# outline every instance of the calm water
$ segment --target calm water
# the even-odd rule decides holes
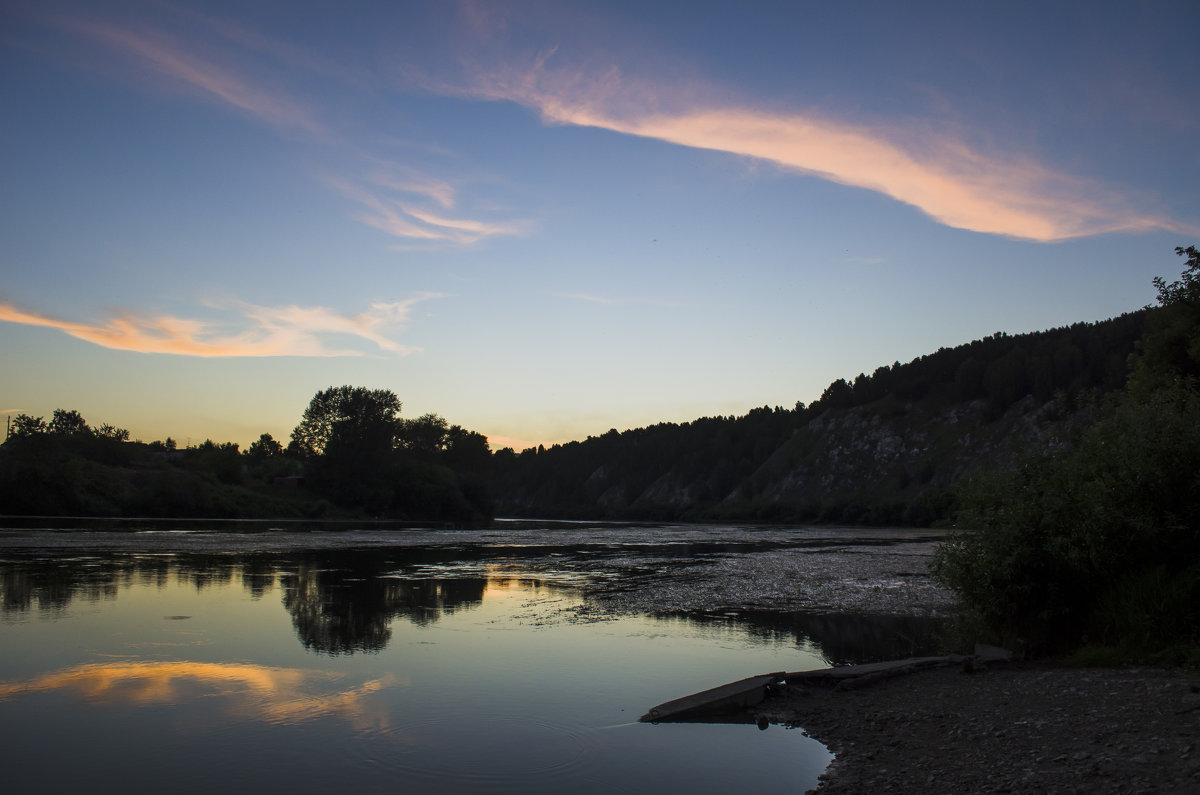
[[[518,560],[492,536],[388,534],[242,534],[190,533],[18,534],[0,537],[0,756],[6,791],[291,791],[550,792],[805,791],[831,758],[819,743],[779,726],[638,724],[637,717],[659,702],[760,672],[825,667],[825,654],[788,616],[703,618],[606,615],[586,608],[587,581],[578,561],[596,551],[552,543],[536,567]]]

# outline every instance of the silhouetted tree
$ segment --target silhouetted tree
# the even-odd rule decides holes
[[[300,422],[292,432],[289,451],[306,458],[312,458],[334,452],[383,448],[392,449],[399,435],[401,403],[395,394],[389,390],[347,386],[331,387],[316,394],[305,411]]]
[[[1175,251],[1177,255],[1186,257],[1184,270],[1181,274],[1180,280],[1167,284],[1162,277],[1154,277],[1153,283],[1158,293],[1158,302],[1162,306],[1189,305],[1200,310],[1200,250],[1195,245],[1186,248],[1176,247]]]
[[[1200,251],[1194,246],[1175,248],[1176,254],[1186,257],[1186,265],[1180,279],[1169,284],[1159,276],[1153,280],[1161,308],[1153,314],[1151,328],[1139,346],[1140,352],[1131,378],[1133,390],[1143,395],[1173,384],[1196,386],[1200,381]]]
[[[10,433],[12,438],[24,438],[38,436],[48,432],[48,426],[43,417],[35,417],[22,413],[13,417]]]
[[[206,439],[204,443],[195,448],[188,450],[189,457],[195,467],[212,473],[222,482],[230,484],[237,484],[242,482],[243,466],[237,443],[230,442],[217,444],[210,439]]]
[[[467,430],[457,425],[452,425],[446,433],[446,444],[443,458],[446,465],[457,472],[485,475],[490,471],[491,455],[487,437],[479,433]]]
[[[78,411],[72,410],[55,409],[48,427],[49,432],[53,434],[63,436],[90,435],[92,431],[85,420]]]
[[[309,474],[317,487],[339,503],[364,507],[373,512],[383,511],[391,502],[394,488],[395,451],[402,425],[399,415],[402,403],[390,390],[343,386],[330,388],[316,394],[305,411],[300,424],[293,430],[289,452],[309,460]]]
[[[415,419],[402,422],[401,434],[404,448],[423,460],[433,460],[445,449],[449,427],[445,419],[434,413],[427,413]]]
[[[281,443],[273,438],[270,433],[262,433],[257,441],[251,443],[245,453],[248,457],[256,462],[260,462],[268,458],[283,455],[284,449]]]
[[[95,429],[94,433],[98,438],[105,439],[117,442],[125,442],[129,440],[130,434],[127,429],[120,428],[104,422],[99,428]]]

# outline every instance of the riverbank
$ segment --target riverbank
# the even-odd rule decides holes
[[[824,795],[859,793],[963,793],[1020,792],[1109,794],[1124,793],[1179,793],[1200,791],[1200,673],[1140,668],[1123,670],[1059,668],[1044,665],[1012,664],[964,673],[959,668],[938,668],[889,679],[865,688],[841,691],[822,687],[792,687],[786,695],[771,698],[755,710],[756,714],[801,730],[825,744],[837,755],[815,792]]]

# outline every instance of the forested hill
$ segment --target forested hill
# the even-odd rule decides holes
[[[690,520],[798,521],[922,525],[949,519],[953,509],[952,485],[971,471],[1002,464],[1020,450],[1050,446],[1082,418],[1100,396],[1124,387],[1130,358],[1156,308],[1103,321],[1014,336],[1001,333],[966,344],[831,383],[817,402],[788,409],[761,407],[739,417],[707,417],[683,424],[665,423],[551,447],[496,453],[493,464],[497,515],[514,516]]]

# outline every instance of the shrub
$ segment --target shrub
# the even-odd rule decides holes
[[[1200,554],[1200,395],[1177,385],[1141,399],[1127,394],[1069,448],[1024,457],[1012,469],[975,478],[962,490],[959,526],[965,528],[937,550],[935,572],[995,634],[994,641],[1019,645],[1035,653],[1067,650],[1097,636],[1116,645],[1152,646],[1181,641],[1195,643],[1196,624],[1179,620],[1188,603],[1177,595],[1197,592]],[[1136,620],[1120,617],[1120,611],[1139,593],[1163,596],[1140,599]],[[1194,636],[1185,640],[1172,636],[1187,628]]]

